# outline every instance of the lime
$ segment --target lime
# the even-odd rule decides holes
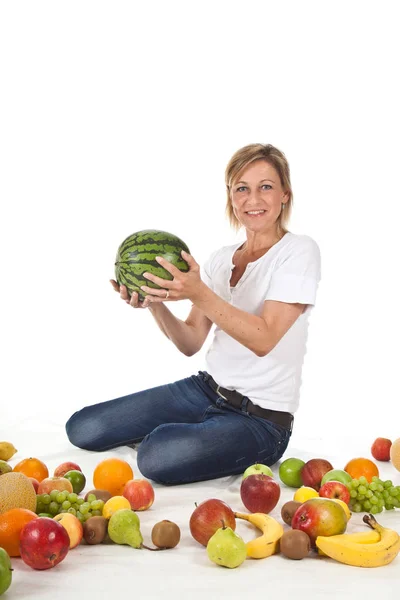
[[[289,458],[282,462],[279,468],[279,476],[282,482],[287,486],[297,488],[301,487],[303,484],[301,476],[301,470],[305,463],[303,460],[296,458]]]
[[[73,491],[75,494],[79,494],[84,488],[86,484],[86,479],[83,473],[77,470],[71,470],[65,473],[64,477],[70,481],[72,485]]]

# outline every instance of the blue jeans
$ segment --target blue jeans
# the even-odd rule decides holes
[[[272,465],[281,458],[289,442],[291,432],[276,424],[231,406],[208,386],[201,375],[193,375],[185,379],[86,407],[74,413],[66,423],[66,432],[71,443],[78,447],[93,451],[103,451],[119,446],[140,443],[137,455],[138,468],[143,476],[156,482],[168,485],[187,483],[240,474],[251,464],[258,463]]]

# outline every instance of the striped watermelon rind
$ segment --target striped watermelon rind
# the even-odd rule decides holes
[[[126,286],[130,295],[135,291],[139,294],[139,299],[143,300],[147,293],[139,288],[143,285],[156,289],[161,289],[160,286],[142,277],[145,271],[167,280],[172,280],[173,276],[155,260],[156,256],[161,256],[183,272],[189,271],[189,265],[183,259],[181,255],[182,249],[190,254],[188,246],[178,237],[168,232],[157,230],[142,230],[127,237],[118,248],[115,264],[115,276],[118,283]]]

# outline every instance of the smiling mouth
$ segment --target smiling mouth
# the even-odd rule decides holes
[[[246,215],[247,214],[251,216],[258,216],[263,214],[267,211],[263,210],[255,210],[253,211],[246,211]]]

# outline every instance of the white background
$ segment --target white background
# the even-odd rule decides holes
[[[295,206],[289,230],[312,236],[322,249],[322,279],[311,321],[296,428],[300,433],[326,435],[368,433],[372,436],[399,436],[398,224],[399,210],[398,173],[399,158],[398,25],[394,15],[395,2],[225,1],[178,2],[50,1],[0,3],[0,131],[1,385],[2,422],[15,424],[30,414],[60,423],[79,407],[185,377],[202,369],[205,349],[190,359],[180,354],[159,330],[148,311],[134,311],[119,299],[110,286],[117,247],[127,235],[144,228],[164,229],[182,237],[200,264],[218,247],[244,238],[231,230],[225,218],[224,168],[234,151],[252,142],[272,143],[285,152],[291,167]],[[190,301],[168,306],[180,317],[188,315]]]

